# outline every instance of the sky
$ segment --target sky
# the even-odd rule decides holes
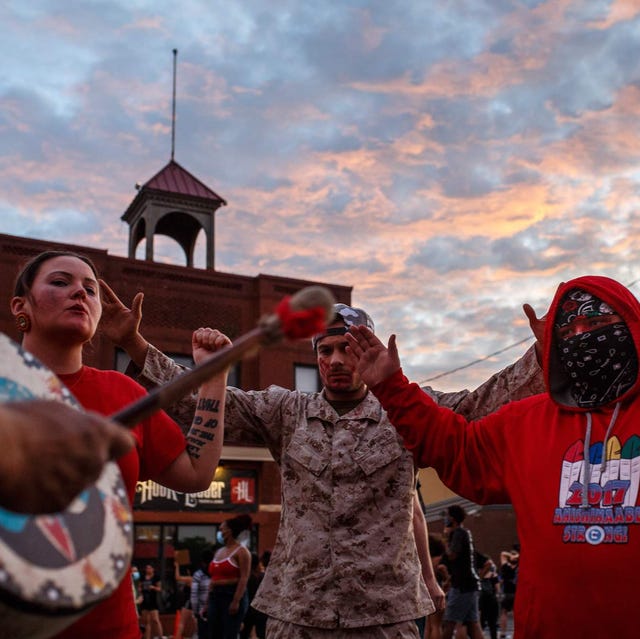
[[[254,277],[260,273],[353,286],[352,303],[368,310],[383,341],[395,332],[406,375],[442,390],[473,388],[522,354],[533,340],[521,306],[526,301],[543,314],[560,282],[584,274],[608,275],[640,294],[638,247],[640,224],[640,1],[430,0],[377,1],[339,0],[220,1],[214,0],[2,0],[0,10],[0,233],[104,248],[114,255],[127,256],[128,226],[119,219],[142,185],[166,165],[171,157],[173,49],[177,49],[175,160],[229,202],[216,212],[215,269]],[[184,255],[171,239],[155,240],[156,260],[185,265]],[[204,266],[203,237],[199,237],[197,266]]]

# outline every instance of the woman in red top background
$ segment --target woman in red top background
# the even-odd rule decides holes
[[[57,374],[84,408],[108,415],[144,396],[147,392],[134,381],[119,372],[100,370],[83,365],[83,348],[94,336],[102,311],[98,274],[90,258],[68,251],[47,251],[31,259],[17,276],[11,307],[17,325],[23,336],[22,346]],[[117,460],[132,503],[137,480],[151,479],[169,488],[183,492],[198,492],[208,487],[220,457],[223,437],[224,403],[226,376],[225,372],[201,385],[194,422],[200,430],[210,428],[211,439],[199,439],[188,434],[186,438],[178,426],[162,411],[138,424],[132,431],[136,442],[135,448]],[[85,616],[57,636],[76,639],[139,639],[139,629],[129,579],[125,579],[114,593]],[[198,363],[209,357],[212,352],[229,343],[228,338],[217,331],[200,329],[194,333],[192,341],[194,362]]]
[[[247,585],[251,569],[251,555],[248,549],[237,540],[240,534],[251,527],[252,521],[249,515],[244,514],[228,519],[221,524],[218,534],[219,539],[224,545],[216,551],[209,567],[209,573],[211,578],[208,614],[208,621],[211,639],[236,639],[249,604],[248,600]]]

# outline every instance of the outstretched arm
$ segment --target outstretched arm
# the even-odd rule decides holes
[[[174,561],[174,576],[176,583],[180,583],[188,585],[190,588],[193,582],[193,577],[190,575],[180,575],[180,564]]]
[[[489,500],[508,499],[504,490],[502,458],[504,448],[502,435],[504,428],[485,428],[481,421],[470,424],[464,417],[438,405],[416,384],[409,383],[402,373],[394,336],[390,338],[388,348],[368,329],[362,326],[351,326],[347,335],[350,350],[358,360],[357,369],[362,378],[385,410],[390,421],[403,439],[404,446],[411,452],[418,467],[434,466],[444,484],[462,496],[484,504]],[[487,459],[494,459],[496,468],[492,466],[489,474],[483,462]]]
[[[523,357],[494,375],[473,391],[460,391],[452,393],[443,393],[427,387],[423,389],[438,405],[449,408],[471,420],[475,420],[494,412],[506,403],[544,392],[544,385],[540,368],[531,348]],[[347,335],[350,349],[359,361],[358,371],[364,381],[370,388],[386,380],[400,370],[400,360],[398,354],[395,335],[391,335],[387,347],[365,326],[353,327]],[[538,319],[529,305],[527,311],[532,328],[537,338],[536,349],[538,348],[544,331],[544,318]]]
[[[221,456],[224,433],[225,392],[228,371],[225,370],[204,383],[200,387],[196,401],[196,408],[191,427],[186,436],[187,446],[185,450],[170,467],[153,479],[164,486],[183,492],[198,492],[206,489],[210,484]],[[192,341],[194,362],[198,364],[210,357],[218,350],[230,344],[230,339],[216,329],[200,328],[193,333]]]

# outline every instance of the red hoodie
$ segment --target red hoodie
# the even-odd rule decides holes
[[[513,503],[521,549],[514,618],[517,639],[559,639],[564,637],[634,639],[640,635],[637,600],[640,583],[640,504],[637,496],[640,482],[640,402],[637,398],[638,380],[617,400],[599,409],[576,409],[561,391],[562,374],[555,362],[553,322],[546,323],[543,365],[547,393],[506,405],[497,412],[474,423],[436,404],[415,384],[410,384],[400,371],[372,389],[420,467],[434,467],[445,484],[459,495],[479,503]],[[579,288],[592,293],[611,306],[630,328],[637,354],[640,350],[640,303],[623,285],[604,277],[585,276],[563,284],[556,293],[547,317],[554,318],[559,299],[570,289]],[[586,465],[583,452],[588,418],[592,421]],[[589,477],[588,503],[582,503],[584,473]],[[621,403],[616,420],[609,430],[616,403]]]

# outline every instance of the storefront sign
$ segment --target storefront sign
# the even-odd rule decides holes
[[[240,510],[245,511],[257,511],[257,473],[253,470],[242,470],[219,467],[208,489],[198,493],[181,493],[167,488],[151,481],[138,482],[134,500],[134,510],[189,511],[201,510],[208,511],[229,511]]]

